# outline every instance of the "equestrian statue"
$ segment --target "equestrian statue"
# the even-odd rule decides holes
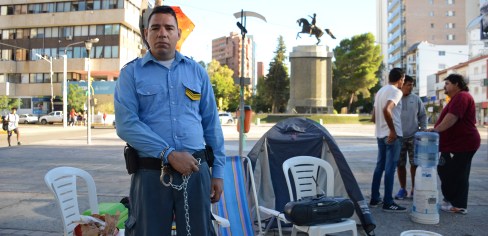
[[[310,34],[310,36],[314,35],[317,39],[317,45],[321,42],[320,37],[325,33],[320,28],[315,25],[316,21],[316,15],[314,12],[313,16],[308,16],[312,18],[312,23],[309,23],[307,19],[303,18],[298,19],[297,22],[302,28],[301,32],[298,32],[296,38],[298,39],[300,36],[300,34],[305,33]],[[329,29],[325,29],[325,31],[332,39],[336,39],[335,37]]]

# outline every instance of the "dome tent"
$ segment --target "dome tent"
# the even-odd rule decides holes
[[[285,160],[295,156],[312,156],[323,159],[330,163],[334,170],[335,183],[334,184],[334,196],[343,196],[351,199],[355,206],[355,218],[359,219],[363,228],[368,235],[373,235],[376,226],[366,201],[352,172],[343,154],[332,136],[323,126],[312,120],[299,117],[297,118],[289,118],[278,123],[265,133],[249,152],[248,156],[251,160],[253,166],[255,183],[259,205],[282,212],[286,203],[290,201],[288,193],[286,181],[282,169],[282,165]],[[318,186],[325,190],[325,177],[317,180]]]

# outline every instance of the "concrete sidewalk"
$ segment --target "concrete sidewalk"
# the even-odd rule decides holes
[[[93,135],[92,145],[86,145],[86,139],[83,135],[71,136],[64,136],[60,139],[53,138],[52,130],[47,132],[42,127],[30,130],[26,128],[23,134],[46,136],[45,140],[39,140],[25,145],[8,148],[0,148],[0,236],[7,235],[62,235],[62,228],[58,207],[42,179],[47,171],[58,166],[71,166],[85,169],[94,177],[100,201],[118,201],[123,197],[128,195],[130,177],[126,172],[122,156],[124,142],[117,137],[114,130]],[[481,128],[482,144],[473,161],[471,173],[468,214],[462,215],[440,212],[440,223],[433,225],[419,224],[411,221],[408,213],[387,213],[378,208],[370,208],[377,225],[375,235],[398,235],[407,230],[425,230],[439,233],[443,235],[487,235],[488,225],[483,222],[488,211],[488,161],[487,128]],[[369,200],[372,173],[375,165],[377,149],[373,125],[325,125],[329,132],[333,135],[346,158],[365,197]],[[235,126],[223,126],[226,143],[227,155],[238,155],[238,135]],[[246,139],[245,154],[251,149],[257,140],[269,129],[271,125],[252,126]],[[412,204],[412,199],[397,201],[400,205],[410,208]],[[87,202],[80,202],[82,210],[88,207]],[[395,182],[394,192],[398,191],[398,183]],[[80,185],[80,191],[84,193],[84,186]],[[70,132],[61,128],[58,132]],[[0,139],[6,138],[3,134]]]

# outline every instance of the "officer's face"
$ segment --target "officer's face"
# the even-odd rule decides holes
[[[145,36],[150,48],[150,52],[156,59],[161,60],[169,60],[175,57],[176,44],[180,38],[180,31],[177,26],[176,19],[170,14],[159,13],[152,15],[148,29],[145,29]]]

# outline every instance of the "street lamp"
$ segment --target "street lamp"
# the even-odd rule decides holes
[[[48,60],[47,57],[43,56],[39,54],[36,54],[39,58],[44,60],[50,63],[50,81],[51,97],[50,102],[51,100],[51,111],[54,111],[54,107],[53,96],[54,98],[53,91],[53,75],[52,62],[52,58],[51,56]]]
[[[98,38],[94,38],[96,39],[92,39],[84,41],[87,52],[88,61],[87,76],[87,87],[88,85],[87,92],[87,144],[91,144],[91,118],[92,120],[91,111],[91,107],[90,103],[91,97],[91,80],[90,69],[91,65],[90,60],[90,52],[94,43],[98,43]]]
[[[244,70],[245,62],[244,64],[245,44],[245,35],[247,34],[246,23],[246,16],[254,17],[258,18],[266,22],[265,17],[256,12],[246,11],[241,10],[241,12],[234,13],[234,16],[241,19],[241,22],[237,22],[237,26],[241,31],[242,38],[241,61],[241,74],[238,80],[240,88],[240,99],[239,110],[240,114],[238,118],[240,127],[239,128],[239,156],[243,156],[243,152],[245,143],[244,130],[244,114],[245,110],[244,105],[244,86],[250,84],[250,80],[246,80],[244,76],[245,68]]]
[[[91,41],[92,43],[96,43],[100,40],[97,38],[93,38],[95,39],[91,39],[83,41],[72,43],[65,46],[64,55],[62,55],[63,59],[63,127],[66,128],[67,126],[67,77],[67,49],[72,46],[75,45],[84,43],[87,41]]]

